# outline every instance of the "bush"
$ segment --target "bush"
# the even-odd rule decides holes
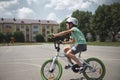
[[[14,33],[14,37],[16,42],[24,42],[25,40],[23,32],[19,31],[15,32]]]
[[[45,41],[44,37],[40,34],[36,34],[35,38],[36,40],[36,42],[45,42]]]
[[[103,33],[101,33],[100,36],[100,42],[105,42],[106,40],[106,38],[107,34]]]
[[[0,43],[4,42],[3,41],[4,38],[5,40],[5,35],[4,34],[0,32]]]
[[[7,43],[10,43],[10,39],[12,35],[12,34],[8,32],[8,33],[5,34],[5,39]]]

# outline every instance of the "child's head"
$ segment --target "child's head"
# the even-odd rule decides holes
[[[78,20],[76,18],[70,17],[66,20],[66,23],[67,29],[71,29],[73,26],[78,26]]]

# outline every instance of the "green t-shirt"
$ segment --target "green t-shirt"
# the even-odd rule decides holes
[[[72,30],[71,35],[72,38],[75,39],[75,43],[78,44],[86,44],[86,40],[82,32],[76,27],[72,27],[71,30]]]

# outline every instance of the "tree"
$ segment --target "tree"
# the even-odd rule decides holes
[[[113,38],[112,41],[115,41],[115,36],[120,30],[120,3],[115,3],[110,6],[111,10],[111,14],[110,12],[111,16],[112,19],[110,20],[112,21],[111,25],[110,30],[113,34]]]
[[[45,41],[44,37],[40,34],[36,34],[35,38],[36,40],[36,42],[45,42]]]
[[[5,35],[4,34],[0,32],[0,43],[4,42],[3,41],[4,38],[5,40]]]
[[[109,30],[108,29],[107,27],[110,27],[106,25],[106,22],[108,21],[105,21],[107,16],[109,16],[104,12],[108,12],[103,9],[107,7],[106,5],[102,5],[104,6],[99,6],[95,12],[94,17],[93,15],[93,20],[92,21],[94,22],[91,22],[95,25],[91,26],[93,27],[93,29],[97,32],[95,33],[100,35],[100,41],[105,41],[105,39]],[[107,10],[107,9],[106,8],[106,10]],[[96,24],[94,24],[94,23],[95,23]]]
[[[53,33],[51,33],[47,35],[47,41],[49,42],[53,42],[52,35],[53,37]]]
[[[93,23],[92,26],[95,31],[96,29],[96,34],[99,34],[100,36],[100,41],[105,41],[108,36],[109,33],[113,33],[113,40],[115,35],[116,35],[116,33],[120,31],[120,22],[119,24],[120,20],[120,3],[113,3],[115,4],[107,5],[103,5],[99,6],[95,12],[92,22]]]
[[[19,31],[13,33],[15,34],[13,35],[15,39],[16,42],[24,42],[25,40],[23,32]]]
[[[81,11],[77,10],[72,13],[72,17],[73,17],[77,18],[79,23],[78,22],[78,27],[84,34],[88,34],[86,33],[90,32],[90,27],[89,23],[92,16],[92,13],[87,11],[85,12],[86,11]]]
[[[12,35],[10,32],[8,32],[5,34],[5,38],[7,39],[5,39],[9,47],[10,40],[12,39],[10,39]]]
[[[101,5],[96,9],[95,14],[92,15],[92,13],[87,11],[85,12],[86,11],[81,11],[77,10],[72,13],[72,17],[73,17],[77,18],[79,22],[78,24],[78,28],[86,35],[86,33],[90,32],[91,34],[92,32],[93,40],[96,40],[96,35],[99,35],[100,37],[100,41],[105,42],[103,41],[107,41],[106,40],[109,35],[111,38],[111,35],[108,34],[112,34],[112,36],[112,38],[113,36],[112,41],[115,41],[115,36],[120,30],[120,3],[114,3],[110,5]],[[63,20],[60,24],[61,30],[64,30],[65,28],[65,20]]]
[[[83,31],[84,34],[87,34],[88,31],[89,33],[90,29],[89,23],[91,16],[92,18],[92,13],[87,11],[85,12],[86,11],[81,11],[77,10],[72,13],[72,17],[74,17],[78,19],[78,28],[82,31]],[[65,30],[66,28],[65,22],[67,18],[61,22],[60,25],[61,31]]]
[[[62,31],[66,30],[66,20],[67,18],[63,20],[60,24],[60,31]]]

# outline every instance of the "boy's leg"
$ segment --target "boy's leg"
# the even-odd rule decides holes
[[[70,46],[68,46],[64,48],[64,51],[67,58],[70,63],[73,64],[73,62],[72,62],[70,57],[66,55],[67,51],[71,50],[70,49]],[[65,66],[65,69],[69,69],[70,67],[69,63],[68,65]]]
[[[68,46],[64,48],[65,56],[66,54],[70,49],[70,46]],[[71,63],[72,63],[71,59],[68,55],[67,57],[68,61]]]
[[[66,54],[69,58],[73,59],[78,65],[79,66],[81,66],[81,63],[80,62],[73,53],[72,50],[68,50]]]
[[[70,48],[70,46],[66,46],[65,48],[64,46],[64,52],[67,53],[67,52]]]

